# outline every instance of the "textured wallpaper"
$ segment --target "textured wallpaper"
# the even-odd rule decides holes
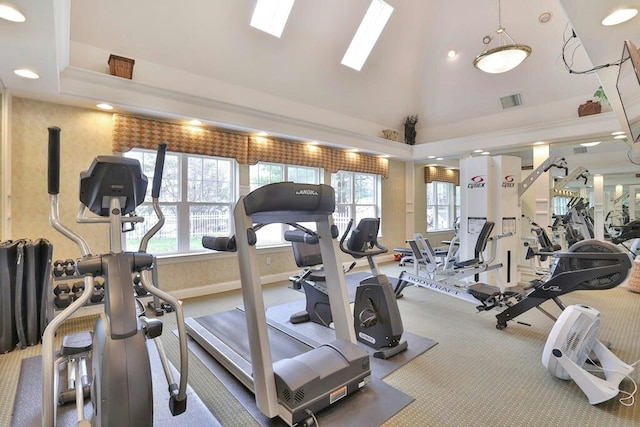
[[[112,115],[108,113],[13,97],[12,117],[12,238],[46,238],[54,243],[54,259],[78,258],[80,252],[73,243],[52,229],[48,222],[47,163],[47,126],[57,126],[61,128],[60,219],[67,225],[87,238],[93,253],[101,253],[109,250],[107,225],[79,225],[75,221],[79,204],[78,193],[80,172],[88,168],[96,155],[111,154]],[[159,263],[159,281],[162,288],[168,290],[186,289],[239,280],[237,259],[229,255],[211,260]],[[382,181],[383,223],[384,245],[391,249],[397,246],[404,246],[405,214],[405,162],[391,160],[389,164],[389,178]],[[286,274],[297,270],[290,248],[271,249],[259,254],[259,267],[262,276]],[[241,168],[240,185],[248,185],[248,171]],[[351,260],[350,256],[341,253],[342,260],[347,263]],[[270,265],[266,264],[266,257],[270,257]]]

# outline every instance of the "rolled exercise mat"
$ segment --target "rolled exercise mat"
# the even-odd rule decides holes
[[[18,342],[17,332],[15,322],[15,305],[16,283],[17,253],[18,242],[8,241],[0,243],[0,353],[7,353],[15,349]]]

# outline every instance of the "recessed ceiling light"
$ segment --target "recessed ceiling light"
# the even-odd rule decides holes
[[[480,153],[484,151],[483,149],[477,149],[472,152],[476,153]]]
[[[95,106],[98,108],[104,110],[113,110],[114,107],[109,104],[105,103],[100,103]]]
[[[436,158],[437,161],[440,161],[445,160],[441,157]]]
[[[15,22],[25,22],[26,19],[24,15],[12,6],[0,4],[0,18],[10,21]]]
[[[383,30],[394,9],[393,7],[381,0],[372,0],[368,9],[341,62],[342,64],[355,70],[360,71]]]
[[[295,0],[258,0],[255,7],[250,23],[251,26],[268,33],[276,37],[281,37],[283,31]]]
[[[626,134],[620,134],[622,135],[618,135],[614,136],[614,139],[626,139]]]
[[[201,121],[196,119],[193,119],[189,121],[189,124],[194,126],[198,126],[202,125],[202,123]]]
[[[612,132],[611,135],[614,136],[619,135],[623,135],[626,133],[623,131],[614,131],[616,132]]]
[[[448,58],[452,58],[451,59],[456,57],[457,56],[457,52],[454,50],[449,50],[447,54]]]
[[[491,153],[487,151],[484,151],[480,154],[483,155],[488,155]]]
[[[636,16],[638,13],[638,9],[632,8],[622,8],[624,9],[619,9],[611,13],[607,16],[601,22],[603,26],[611,26],[620,24],[629,20]]]
[[[600,141],[596,141],[592,142],[580,143],[581,146],[585,147],[589,147],[596,146],[602,142]]]
[[[546,11],[540,14],[538,19],[540,23],[547,23],[551,20],[552,16],[552,13],[548,11]]]
[[[430,159],[434,159],[436,157],[433,155],[431,155],[426,158]]]
[[[13,72],[17,75],[24,78],[33,79],[38,79],[40,76],[36,73],[30,70],[26,69],[17,69]]]

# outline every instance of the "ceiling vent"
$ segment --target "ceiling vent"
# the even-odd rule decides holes
[[[574,147],[573,152],[574,150],[574,154],[580,154],[587,153],[587,148],[585,147]]]
[[[503,109],[506,109],[522,105],[522,100],[521,95],[522,94],[519,93],[515,94],[503,97],[500,98]]]

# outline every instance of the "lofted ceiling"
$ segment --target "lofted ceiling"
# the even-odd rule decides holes
[[[483,50],[482,38],[498,28],[498,0],[386,0],[395,10],[361,72],[344,66],[339,63],[371,0],[296,0],[281,39],[248,26],[255,0],[184,0],[178,3],[149,0],[9,0],[27,16],[27,22],[18,24],[0,20],[0,81],[14,95],[94,108],[96,102],[111,102],[117,111],[175,120],[199,118],[209,125],[245,131],[263,130],[295,140],[309,140],[420,161],[432,154],[454,160],[478,147],[502,152],[542,141],[559,144],[606,138],[621,127],[615,88],[615,66],[596,74],[569,74],[561,58],[563,45],[574,30],[579,38],[572,41],[566,53],[576,71],[619,60],[623,39],[632,39],[640,46],[640,17],[608,29],[599,25],[604,14],[622,4],[640,6],[640,0],[502,0],[501,14],[503,26],[516,41],[531,46],[533,55],[517,68],[504,74],[486,74],[472,67],[472,59]],[[613,111],[577,119],[577,109],[602,84],[612,101]],[[381,139],[381,129],[402,129],[405,117],[418,114],[416,147]],[[132,81],[107,75],[109,54],[136,59]],[[12,73],[13,68],[30,67],[41,74],[40,80],[23,80]],[[627,144],[617,144],[615,150],[621,152],[616,170],[637,170],[626,158]],[[523,105],[504,110],[499,98],[520,93]],[[547,11],[552,16],[548,23],[540,23],[539,16]],[[456,50],[456,58],[447,58],[448,50]]]

